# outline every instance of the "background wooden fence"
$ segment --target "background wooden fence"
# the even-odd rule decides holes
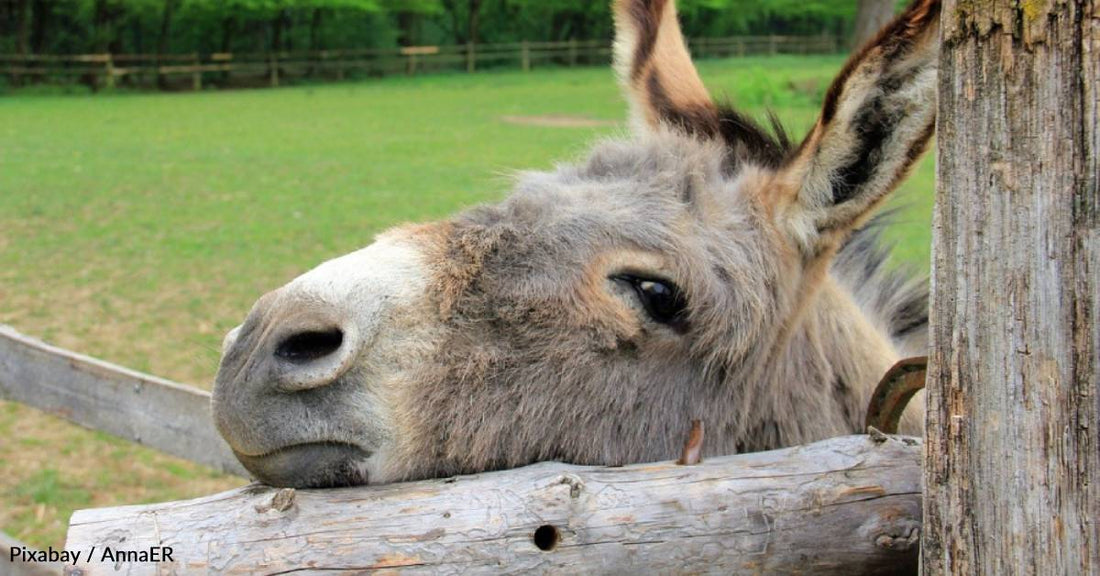
[[[518,68],[526,71],[538,66],[607,65],[611,59],[611,43],[605,40],[577,41],[531,42],[446,46],[417,46],[400,48],[278,53],[148,54],[23,55],[0,54],[0,72],[16,87],[28,80],[40,82],[71,82],[77,79],[95,88],[121,85],[199,90],[208,85],[227,86],[278,86],[287,79],[341,80],[350,76],[408,75],[448,70],[473,72],[487,68]],[[697,58],[756,55],[840,53],[845,47],[841,38],[833,36],[743,36],[724,38],[703,38],[688,41]]]

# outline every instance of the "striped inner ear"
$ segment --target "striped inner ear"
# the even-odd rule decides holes
[[[864,221],[867,216],[897,185],[924,151],[934,131],[936,111],[936,72],[938,61],[938,42],[939,0],[917,0],[848,61],[826,94],[821,115],[811,132],[783,168],[780,201],[790,205],[796,233],[813,250],[822,237],[841,236]]]
[[[665,125],[696,135],[711,137],[719,135],[719,113],[697,73],[684,42],[677,18],[674,0],[615,0],[616,39],[614,48],[616,68],[631,104],[632,116],[636,126],[652,129]]]

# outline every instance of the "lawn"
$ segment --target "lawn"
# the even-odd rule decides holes
[[[401,222],[437,219],[472,204],[496,200],[507,194],[510,172],[578,157],[595,138],[624,132],[623,126],[545,127],[504,122],[503,116],[566,115],[619,122],[626,110],[608,68],[431,76],[272,90],[186,94],[25,95],[0,97],[0,321],[48,342],[171,379],[209,388],[217,365],[221,335],[243,319],[255,298],[324,260],[364,246],[380,231]],[[242,484],[238,480],[58,421],[27,408],[0,403],[0,529],[36,546],[60,546],[73,509],[194,497]],[[827,84],[843,62],[839,57],[779,57],[706,61],[699,68],[712,90],[757,115],[772,107],[796,134],[810,126]],[[900,261],[927,268],[933,183],[933,162],[926,158],[898,197],[905,210],[891,232]]]

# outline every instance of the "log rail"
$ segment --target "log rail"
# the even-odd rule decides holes
[[[123,563],[129,575],[172,573],[277,574],[303,570],[353,574],[389,568],[402,574],[603,573],[838,574],[916,574],[921,518],[921,442],[914,438],[847,436],[789,449],[710,459],[688,467],[669,462],[609,468],[543,463],[513,470],[392,485],[323,490],[279,489],[255,485],[195,500],[77,511],[71,521],[66,549],[83,555],[65,574],[88,576],[116,574],[116,562],[102,560],[105,551],[171,550],[172,561]]]

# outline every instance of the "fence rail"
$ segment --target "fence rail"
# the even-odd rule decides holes
[[[26,336],[7,326],[0,324],[0,400],[13,401],[37,408],[90,429],[102,431],[225,472],[244,476],[248,475],[214,428],[210,413],[210,392],[169,381],[56,347]]]
[[[13,85],[20,85],[28,79],[44,82],[78,79],[96,88],[129,85],[142,86],[154,83],[162,87],[199,90],[208,85],[228,86],[244,84],[278,86],[288,78],[308,78],[322,80],[340,80],[353,75],[377,76],[408,75],[445,70],[463,70],[471,72],[486,68],[519,68],[526,71],[543,66],[573,66],[605,64],[611,60],[611,42],[602,40],[559,42],[528,42],[439,46],[415,46],[392,49],[366,49],[260,53],[159,54],[0,54],[0,75],[7,76]],[[701,38],[688,41],[697,58],[756,55],[837,53],[845,47],[840,38],[832,36],[741,36],[724,38]]]
[[[841,437],[783,450],[713,458],[692,466],[665,462],[612,467],[579,466],[550,462],[510,470],[409,483],[330,490],[279,489],[255,485],[188,501],[76,511],[71,519],[65,549],[84,554],[69,572],[90,576],[118,574],[115,562],[89,550],[148,550],[157,546],[171,546],[173,563],[123,564],[129,576],[158,575],[178,569],[190,573],[286,573],[327,569],[408,574],[593,573],[738,573],[843,575],[862,574],[916,574],[921,517],[921,441],[905,437],[873,438],[865,435]]]

